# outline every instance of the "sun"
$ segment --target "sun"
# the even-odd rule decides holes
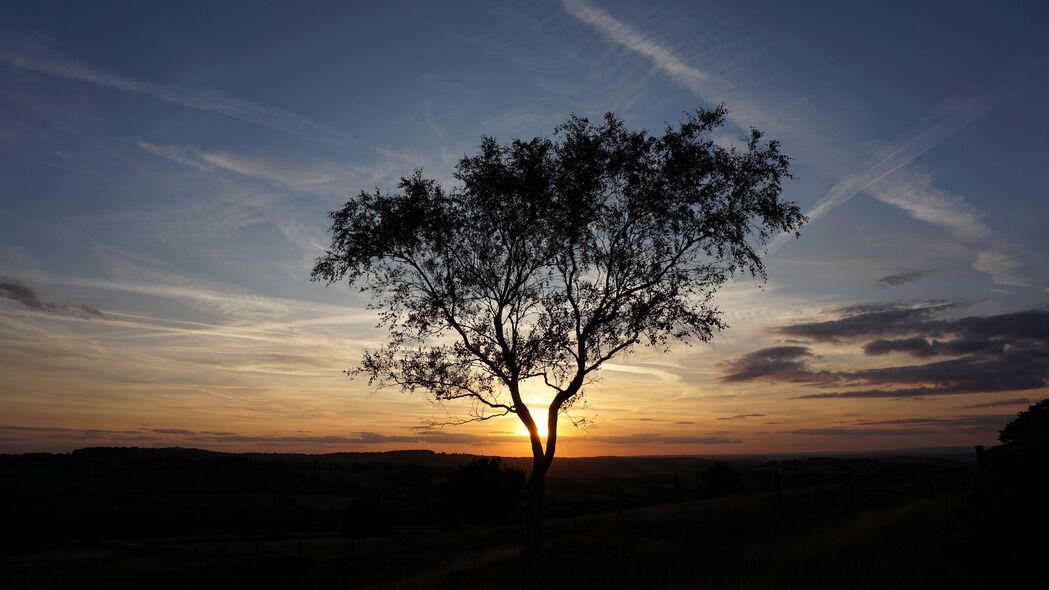
[[[540,436],[545,439],[547,437],[548,431],[547,424],[538,420],[537,425]],[[518,432],[521,436],[528,437],[529,433],[527,429],[523,424],[519,424]]]

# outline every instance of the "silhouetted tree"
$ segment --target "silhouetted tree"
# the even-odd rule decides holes
[[[1049,399],[1045,399],[1032,405],[1027,409],[1021,412],[1000,431],[999,440],[1003,443],[1023,443],[1036,441],[1049,441]]]
[[[484,137],[477,155],[462,157],[456,168],[457,187],[447,189],[418,172],[401,180],[398,193],[362,192],[332,214],[330,249],[317,260],[311,277],[331,284],[344,279],[370,293],[390,336],[386,347],[367,352],[359,369],[373,384],[398,386],[406,391],[426,390],[438,401],[465,399],[474,402],[471,421],[516,414],[529,433],[533,461],[530,477],[528,547],[539,549],[545,476],[555,456],[559,417],[573,407],[604,362],[638,344],[667,348],[671,340],[708,340],[725,325],[712,300],[715,291],[743,270],[764,279],[763,245],[779,232],[797,233],[805,220],[796,204],[780,200],[782,179],[789,176],[787,159],[776,141],[766,141],[753,129],[742,147],[721,147],[710,134],[724,123],[724,108],[692,112],[677,128],[667,126],[661,136],[629,130],[611,113],[599,125],[574,115],[556,129],[554,138],[519,139],[506,146]],[[522,400],[522,384],[534,382],[550,391],[545,442],[531,410]]]
[[[521,470],[502,466],[500,457],[491,459],[479,458],[459,467],[448,480],[437,491],[438,508],[445,523],[450,525],[471,524],[484,524],[512,519],[520,516],[525,488],[525,475]]]
[[[699,491],[700,496],[707,497],[717,497],[743,493],[743,482],[738,472],[727,463],[718,461],[710,465],[700,473],[701,487]]]

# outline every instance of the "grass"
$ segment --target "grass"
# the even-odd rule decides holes
[[[496,551],[450,563],[416,576],[372,586],[376,590],[405,590],[425,588],[471,588],[516,589],[552,587],[595,588],[676,588],[757,589],[774,588],[837,589],[842,588],[869,589],[900,588],[919,581],[935,559],[942,536],[952,514],[965,503],[965,494],[958,492],[937,499],[910,500],[858,511],[829,509],[818,522],[803,523],[812,513],[770,506],[767,496],[688,503],[682,513],[673,505],[591,520],[580,531],[556,535],[546,547],[539,565],[523,562],[517,552]]]
[[[934,560],[947,522],[967,498],[964,488],[940,493],[936,499],[914,494],[869,490],[854,509],[838,488],[799,490],[785,495],[782,506],[769,493],[685,502],[546,522],[547,543],[539,563],[525,562],[520,551],[521,527],[510,526],[423,533],[357,540],[325,535],[295,535],[284,537],[193,537],[126,541],[5,557],[0,564],[0,586],[14,588],[96,587],[100,588],[267,587],[369,588],[375,590],[442,588],[530,589],[540,587],[607,588],[806,588],[898,588],[919,581]]]

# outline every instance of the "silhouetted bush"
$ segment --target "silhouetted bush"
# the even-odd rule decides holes
[[[742,493],[743,489],[742,480],[738,472],[725,462],[715,462],[709,466],[700,474],[701,486],[698,492],[701,497],[717,497]]]
[[[1037,441],[1049,440],[1049,398],[1032,405],[1028,409],[1021,412],[999,432],[999,438],[1001,442],[1007,444],[1016,443],[1020,444]]]
[[[521,470],[502,466],[500,458],[479,458],[460,467],[437,491],[438,509],[444,525],[481,524],[515,521],[520,519],[522,512],[526,477]]]

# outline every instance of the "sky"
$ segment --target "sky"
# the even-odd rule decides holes
[[[514,417],[430,431],[422,424],[464,416],[468,408],[375,388],[342,374],[383,339],[365,293],[308,281],[313,261],[327,244],[327,213],[363,188],[391,190],[417,167],[452,188],[455,162],[490,135],[502,141],[548,135],[571,113],[594,118],[613,111],[632,127],[659,131],[693,109],[725,104],[730,115],[716,140],[732,145],[753,126],[781,141],[795,176],[783,189],[810,217],[800,239],[778,237],[769,245],[767,283],[741,276],[717,295],[729,327],[710,342],[661,352],[642,349],[608,363],[572,418],[587,418],[588,427],[562,426],[559,455],[814,453],[990,444],[1012,415],[1049,394],[1049,182],[1045,174],[1049,153],[1049,4],[1041,2],[754,3],[581,0],[538,2],[113,2],[4,1],[0,12],[0,452],[63,451],[91,445],[186,446],[235,451],[334,452],[423,448],[446,452],[527,455],[527,440]]]

